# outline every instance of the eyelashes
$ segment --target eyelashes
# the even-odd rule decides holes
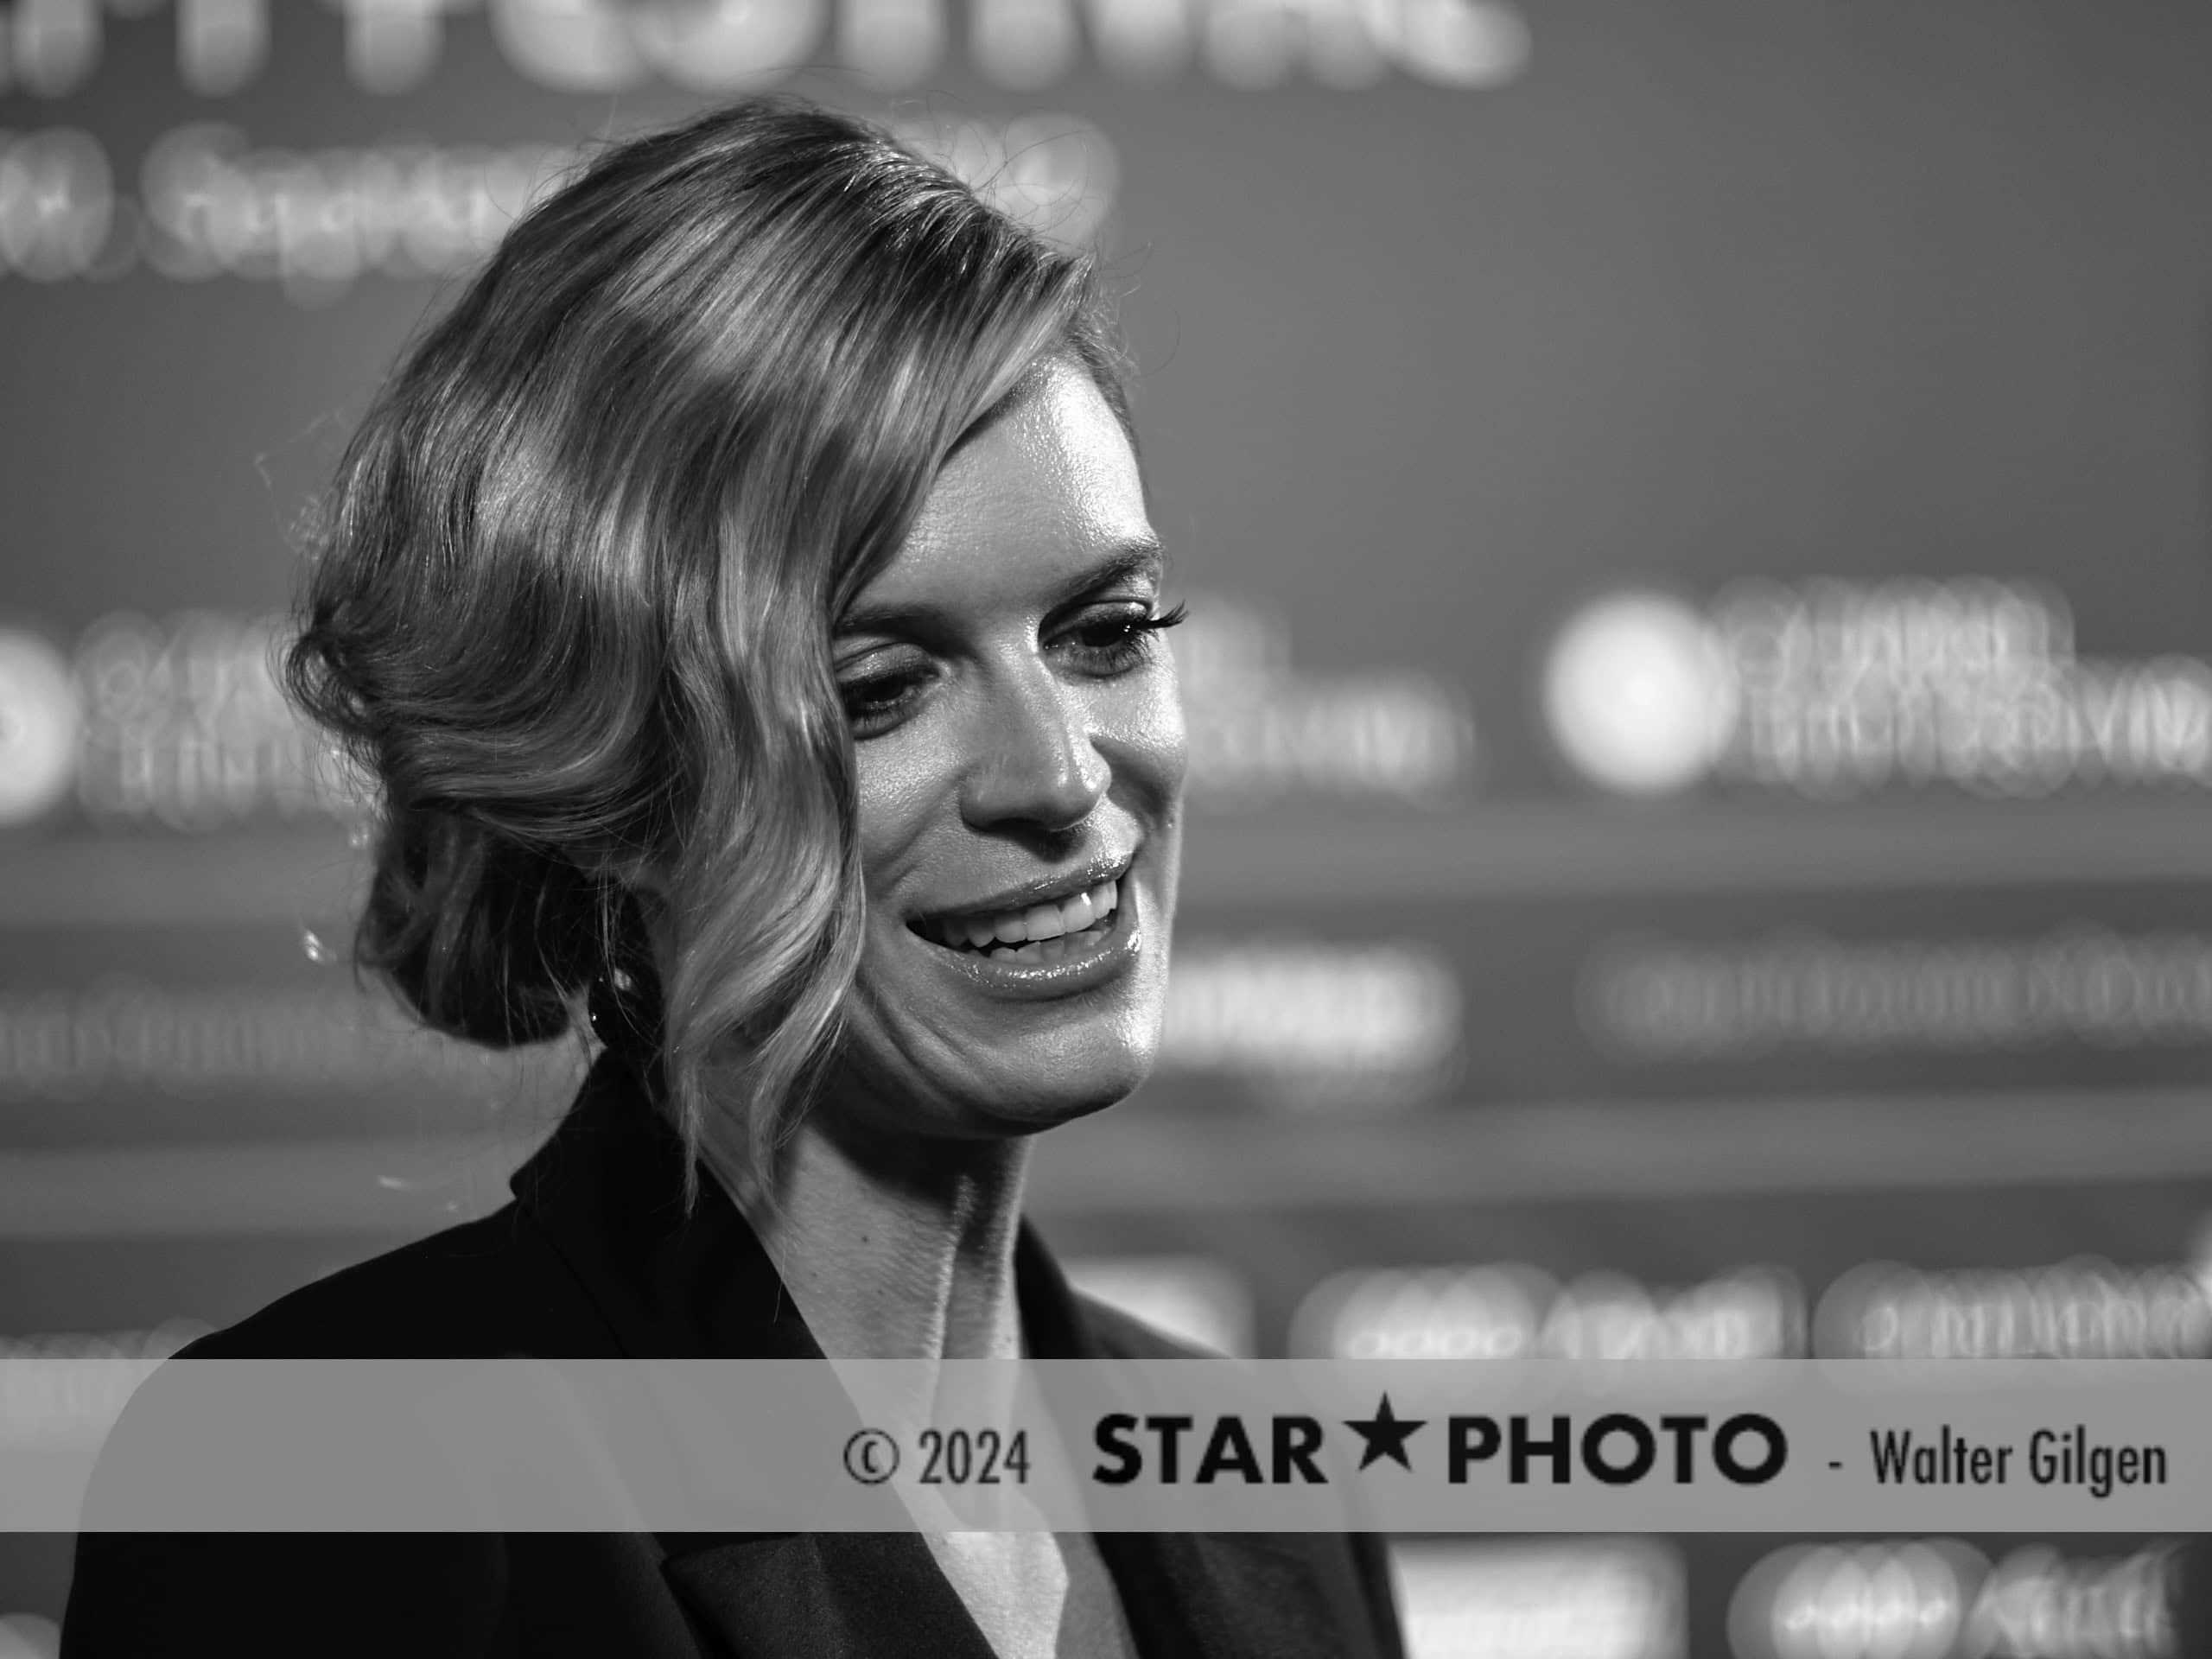
[[[1101,679],[1135,671],[1157,657],[1156,636],[1187,620],[1187,604],[1179,604],[1166,613],[1103,616],[1065,631],[1060,640],[1076,658],[1078,671]],[[843,712],[856,738],[875,735],[893,728],[910,713],[938,673],[933,663],[916,662],[841,683],[838,689]]]
[[[1103,620],[1076,631],[1078,636],[1103,632],[1110,632],[1114,637],[1103,644],[1086,647],[1100,654],[1103,664],[1109,671],[1136,666],[1154,655],[1154,636],[1187,620],[1187,604],[1179,604],[1164,613]]]
[[[872,735],[895,724],[918,693],[924,677],[912,672],[893,672],[839,684],[839,695],[844,715],[856,737]]]

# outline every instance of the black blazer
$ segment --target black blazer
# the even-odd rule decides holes
[[[994,1659],[985,1640],[918,1535],[86,1535],[79,1539],[62,1659],[145,1659],[168,1654],[426,1659]],[[513,1179],[514,1201],[486,1219],[452,1229],[311,1285],[185,1351],[221,1357],[818,1357],[820,1353],[750,1228],[710,1177],[688,1220],[680,1211],[681,1144],[651,1104],[645,1078],[625,1060],[603,1056],[563,1123]],[[1374,1537],[1292,1534],[1181,1535],[1107,1533],[1096,1539],[1144,1659],[1402,1659],[1383,1556]],[[1076,1294],[1026,1224],[1015,1249],[1018,1300],[1030,1351],[1038,1357],[1154,1357],[1188,1352],[1130,1318]]]

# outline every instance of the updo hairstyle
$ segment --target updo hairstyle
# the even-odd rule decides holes
[[[515,225],[487,265],[410,350],[351,442],[324,509],[285,680],[374,787],[374,869],[354,950],[433,1029],[498,1048],[543,1042],[577,1028],[594,984],[653,1052],[676,1125],[696,1152],[709,1132],[762,1168],[831,1055],[863,934],[852,747],[830,668],[831,623],[900,545],[946,455],[1044,357],[1067,353],[1087,366],[1127,427],[1126,400],[1091,263],[1021,226],[953,177],[859,120],[787,99],[758,99],[607,149]],[[708,1123],[709,1095],[741,1106],[738,1124]],[[655,974],[652,933],[677,945]]]

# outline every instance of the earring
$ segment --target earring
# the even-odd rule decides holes
[[[587,1014],[594,1033],[605,1048],[632,1053],[648,1052],[658,1046],[659,1020],[657,996],[643,977],[617,965],[592,982],[588,995]]]

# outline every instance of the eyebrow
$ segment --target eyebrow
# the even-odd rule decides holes
[[[1148,576],[1159,581],[1165,574],[1164,546],[1154,537],[1122,541],[1106,557],[1061,585],[1046,608],[1049,613],[1132,577]],[[925,601],[854,605],[837,619],[833,632],[839,635],[874,632],[889,632],[941,619],[941,608]]]

